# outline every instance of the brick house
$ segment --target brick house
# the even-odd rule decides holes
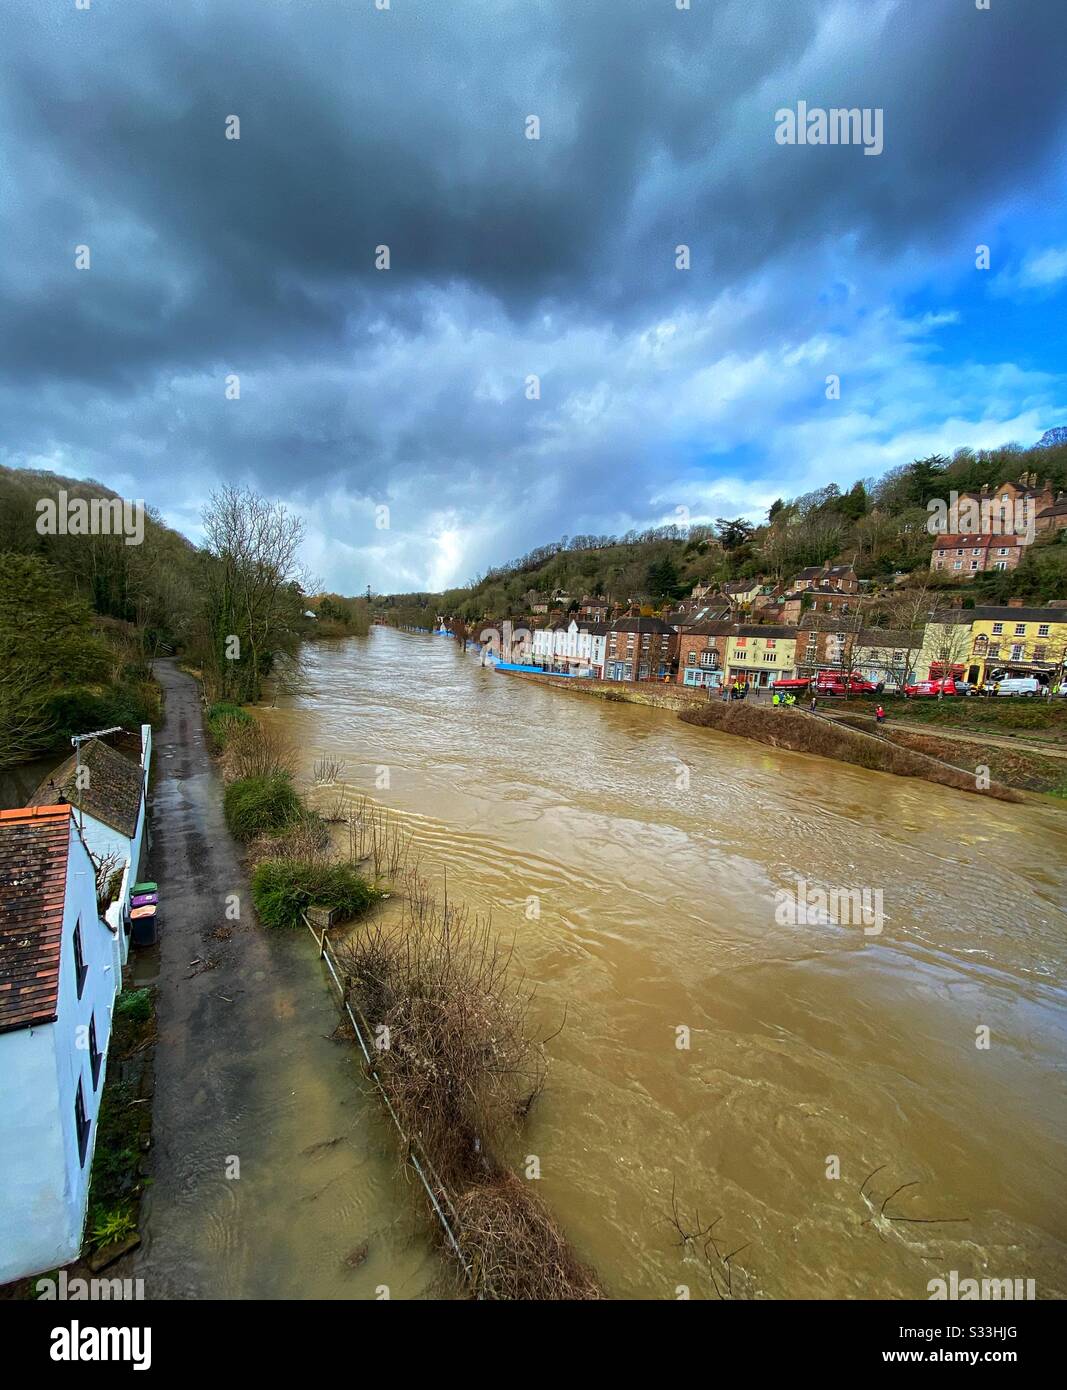
[[[1038,512],[1036,520],[1036,531],[1040,534],[1047,534],[1057,532],[1067,527],[1067,493],[1061,492],[1056,496],[1055,501]]]
[[[611,624],[607,634],[604,675],[606,679],[618,681],[645,680],[661,680],[670,673],[677,653],[677,635],[671,625],[655,617],[628,617]]]
[[[797,632],[794,628],[767,624],[709,622],[679,633],[679,654],[677,683],[688,686],[718,687],[722,684],[740,680],[753,687],[767,687],[777,680],[790,677],[794,669]]]
[[[962,575],[989,570],[1006,570],[1015,568],[1025,552],[1026,540],[1024,536],[1009,534],[1004,535],[961,533],[938,536],[931,555],[930,570],[944,570]]]
[[[796,643],[796,664],[798,676],[811,676],[821,669],[839,670],[852,669],[852,652],[860,622],[859,613],[847,616],[809,611],[802,617]]]
[[[578,611],[578,619],[585,622],[601,623],[605,621],[608,615],[609,606],[606,598],[599,596],[591,596],[587,595],[582,598]]]
[[[730,638],[734,635],[735,625],[724,621],[708,621],[683,629],[678,635],[678,658],[677,683],[689,686],[717,686],[721,684],[727,663]]]
[[[852,564],[832,565],[828,560],[821,566],[812,566],[801,569],[790,587],[792,591],[811,589],[815,587],[832,588],[844,593],[855,593],[859,591],[859,583]]]

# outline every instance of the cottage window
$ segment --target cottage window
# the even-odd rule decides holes
[[[687,665],[695,665],[697,655],[695,649],[690,649],[687,653]],[[706,653],[702,653],[701,659],[703,662]]]
[[[89,1044],[90,1060],[94,1090],[98,1083],[102,1057],[98,1046],[95,1025],[95,1015],[90,1018],[89,1031]]]
[[[1038,637],[1048,637],[1050,634],[1050,625],[1047,623],[1043,623],[1038,625]]]
[[[1033,657],[1035,661],[1041,661],[1045,659],[1046,651],[1046,646],[1038,644],[1034,646]]]
[[[1003,622],[995,622],[993,625],[992,631],[994,635],[999,635],[1003,633]]]
[[[84,961],[80,921],[75,926],[73,937],[73,947],[76,971],[77,994],[80,1000],[82,995],[85,980],[87,973],[87,967]]]
[[[84,1165],[87,1150],[90,1127],[90,1122],[87,1116],[84,1103],[82,1081],[79,1077],[75,1101],[75,1119],[80,1163]]]
[[[1026,628],[1026,623],[1018,623],[1015,625],[1014,634],[1016,636],[1025,636]]]
[[[1011,658],[1014,661],[1020,661],[1023,657],[1023,644],[1013,644]]]

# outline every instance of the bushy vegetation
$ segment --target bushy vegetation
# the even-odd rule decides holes
[[[221,750],[236,729],[255,725],[254,717],[247,711],[239,706],[229,702],[215,702],[207,709],[206,720],[208,729],[217,750]]]
[[[88,1206],[87,1237],[89,1247],[100,1247],[121,1240],[135,1231],[143,1181],[140,1170],[142,1153],[151,1139],[151,1107],[142,1103],[136,1085],[122,1078],[122,1061],[135,1058],[146,1066],[145,1049],[155,1038],[155,1018],[151,988],[122,992],[115,1001],[112,1034],[108,1050],[108,1069],[98,1118]]]
[[[252,895],[256,910],[264,924],[273,928],[288,928],[301,926],[301,913],[311,904],[322,905],[335,911],[339,919],[346,920],[364,912],[381,896],[361,875],[348,865],[337,863],[332,864],[320,857],[305,859],[268,859],[258,865],[252,874]]]
[[[316,612],[316,619],[310,623],[307,636],[315,638],[336,638],[352,636],[366,636],[370,627],[370,610],[367,598],[344,598],[335,594],[325,594],[310,601],[310,610]]]
[[[123,991],[115,1001],[114,1012],[117,1017],[128,1020],[132,1024],[146,1023],[151,1019],[153,1011],[150,988],[145,988]]]
[[[518,1179],[505,1161],[545,1080],[546,1058],[527,1021],[533,992],[512,972],[510,951],[500,944],[488,920],[472,918],[464,906],[436,900],[415,872],[410,876],[402,920],[388,925],[377,919],[347,935],[337,952],[347,985],[347,1000],[369,1035],[385,1028],[394,1042],[376,1056],[375,1074],[404,1133],[415,1138],[456,1219],[457,1237],[477,1295],[489,1299],[597,1299],[603,1295],[595,1272],[579,1260],[531,1184]]]
[[[38,556],[0,552],[0,770],[67,744],[72,733],[115,724],[134,727],[157,716],[159,706],[145,667],[132,660],[121,639],[96,630],[88,601],[70,592],[61,573]]]
[[[256,836],[280,831],[300,820],[303,814],[303,806],[287,772],[277,771],[267,775],[250,777],[232,782],[225,791],[224,808],[227,824],[236,838],[247,842]]]

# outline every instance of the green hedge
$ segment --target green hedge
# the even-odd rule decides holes
[[[239,706],[228,702],[218,702],[209,706],[206,717],[208,728],[217,748],[221,748],[234,727],[253,723],[254,719],[250,713]]]
[[[249,840],[260,834],[269,834],[282,830],[296,822],[305,813],[288,773],[277,772],[267,776],[251,777],[233,782],[225,791],[224,808],[227,823],[231,831],[238,839]]]
[[[336,910],[340,919],[348,919],[364,911],[380,898],[380,894],[349,866],[324,864],[292,859],[264,860],[252,874],[252,898],[257,911],[264,924],[271,927],[296,927],[301,925],[301,912],[310,904],[322,905]]]

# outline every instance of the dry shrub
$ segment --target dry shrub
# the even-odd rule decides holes
[[[292,751],[276,731],[257,722],[233,725],[229,732],[220,760],[224,779],[227,783],[254,777],[268,777],[277,772],[285,772],[291,776],[295,770]]]
[[[446,1187],[456,1188],[485,1173],[488,1153],[501,1149],[517,1134],[520,1119],[544,1083],[544,1049],[527,1035],[526,1018],[531,993],[510,975],[511,951],[500,947],[487,919],[472,917],[465,907],[422,898],[422,911],[412,911],[408,902],[400,922],[373,921],[346,940],[337,952],[350,982],[350,1001],[363,1014],[372,1032],[385,1025],[391,1045],[377,1055],[378,1076],[406,1130],[420,1138]]]
[[[333,862],[328,824],[313,813],[308,813],[279,835],[260,835],[249,843],[247,856],[250,869],[269,859],[290,859],[327,864]]]
[[[595,1273],[579,1261],[542,1201],[513,1173],[505,1173],[495,1181],[467,1189],[456,1200],[460,1248],[471,1269],[475,1289],[485,1297],[524,1300],[592,1300],[604,1297]]]
[[[375,1054],[375,1072],[403,1130],[431,1162],[432,1174],[460,1223],[459,1239],[479,1293],[485,1297],[556,1299],[600,1296],[595,1277],[575,1259],[547,1211],[504,1166],[500,1157],[517,1137],[530,1106],[543,1087],[546,1065],[543,1044],[531,1038],[526,1020],[533,993],[512,971],[512,952],[498,943],[489,920],[471,916],[467,908],[431,897],[416,874],[411,875],[413,892],[398,923],[375,920],[359,928],[337,948],[348,1001],[373,1040],[387,1030],[388,1044]],[[456,1204],[446,1194],[463,1193]]]
[[[383,808],[374,805],[364,796],[349,804],[343,817],[349,828],[349,858],[354,865],[371,861],[375,878],[396,881],[402,878],[410,879],[417,874],[417,865],[410,865],[409,860],[413,837],[400,823]]]

